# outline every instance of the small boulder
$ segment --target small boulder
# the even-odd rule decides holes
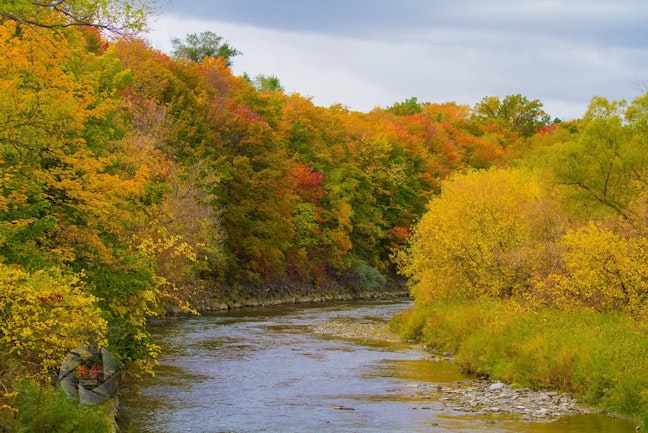
[[[503,383],[499,382],[495,383],[494,382],[491,386],[490,384],[489,390],[491,391],[495,390],[499,390],[504,389],[505,385]]]

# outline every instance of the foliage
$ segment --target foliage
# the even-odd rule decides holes
[[[176,58],[181,58],[196,62],[200,62],[207,57],[221,57],[225,59],[227,66],[231,66],[231,61],[234,56],[241,54],[238,50],[230,47],[228,43],[222,43],[222,37],[210,31],[205,31],[198,34],[187,34],[184,41],[178,38],[172,38],[171,42],[173,47],[173,56]]]
[[[542,109],[543,104],[538,100],[529,101],[526,97],[519,94],[509,95],[502,99],[496,96],[486,97],[474,106],[474,116],[482,120],[491,120],[505,123],[524,137],[529,137],[536,133],[543,126],[549,124],[550,118]]]
[[[369,266],[365,263],[361,263],[356,266],[354,270],[357,278],[359,280],[360,284],[363,289],[370,289],[374,290],[383,286],[387,283],[386,277],[382,275],[379,271]]]
[[[593,222],[585,226],[568,232],[562,240],[564,268],[558,273],[553,273],[538,285],[537,289],[549,304],[559,306],[564,309],[571,309],[577,307],[587,307],[600,311],[623,311],[634,317],[647,319],[648,293],[646,289],[648,280],[648,258],[645,254],[648,250],[648,238],[641,236],[623,237],[609,229]]]
[[[404,101],[405,102],[396,103],[388,109],[392,112],[397,115],[407,116],[416,114],[421,113],[422,109],[421,105],[416,97],[412,97]]]
[[[124,32],[141,28],[150,11],[149,2],[70,0],[40,3],[21,0],[0,5],[0,260],[0,365],[18,378],[28,377],[45,383],[68,349],[91,342],[103,345],[132,366],[148,367],[159,351],[145,328],[148,316],[189,310],[196,297],[217,296],[222,287],[252,282],[254,287],[288,282],[321,288],[327,280],[352,281],[371,289],[387,285],[400,268],[409,278],[417,306],[399,325],[409,337],[460,350],[458,355],[469,368],[526,384],[570,389],[587,399],[627,413],[645,412],[646,395],[636,392],[646,382],[634,369],[611,359],[610,350],[598,346],[584,324],[601,327],[610,346],[612,333],[621,336],[621,360],[645,368],[629,344],[644,338],[647,306],[648,170],[645,148],[648,131],[648,94],[628,103],[595,97],[583,119],[552,125],[540,102],[518,95],[485,98],[474,107],[420,102],[415,97],[361,114],[341,106],[319,107],[299,94],[286,94],[275,76],[236,77],[228,66],[239,52],[210,31],[174,40],[174,57],[159,53],[137,38],[104,39],[103,30]],[[1,377],[3,413],[13,414],[12,378]],[[566,332],[572,318],[583,343],[576,344]],[[635,384],[614,375],[617,370],[635,379]],[[599,363],[589,355],[594,349],[604,354]],[[588,367],[597,373],[591,381],[582,374]],[[492,352],[486,357],[481,341],[489,342]]]
[[[456,352],[457,359],[467,370],[523,386],[558,389],[574,394],[584,401],[624,415],[647,418],[644,348],[648,302],[646,260],[648,226],[645,154],[646,94],[629,104],[594,98],[584,119],[543,129],[534,138],[513,143],[510,161],[527,169],[500,169],[456,175],[442,185],[442,195],[433,199],[415,229],[409,248],[398,256],[410,280],[416,306],[393,323],[404,336],[421,340],[431,346]],[[478,108],[483,112],[499,102],[486,98]]]
[[[55,269],[38,271],[31,274],[22,271],[19,267],[0,264],[0,317],[3,323],[0,345],[4,361],[11,371],[34,377],[46,378],[58,367],[68,351],[87,344],[105,344],[106,323],[97,305],[97,299],[84,291],[83,283],[79,277],[61,275],[60,270]]]
[[[149,17],[153,10],[150,2],[145,0],[117,0],[103,1],[79,0],[51,0],[40,2],[36,2],[29,0],[13,0],[0,5],[0,15],[22,24],[39,27],[50,28],[81,27],[92,27],[122,34],[130,32],[143,30]]]
[[[3,20],[0,26],[0,44],[3,54],[0,64],[0,162],[0,251],[2,322],[2,355],[0,362],[13,377],[31,377],[46,383],[69,350],[90,343],[107,346],[123,360],[149,360],[156,349],[149,341],[144,322],[157,301],[152,262],[131,243],[131,232],[146,214],[148,193],[160,179],[149,176],[151,172],[144,161],[128,161],[118,145],[128,127],[124,112],[120,112],[120,93],[129,79],[129,73],[123,70],[113,51],[92,43],[98,35],[79,28],[39,28],[18,24],[13,20]]]
[[[545,197],[542,186],[538,179],[520,170],[492,170],[487,172],[474,172],[454,177],[444,185],[442,194],[430,202],[426,213],[418,224],[407,255],[404,271],[413,281],[412,292],[419,302],[426,303],[438,298],[455,299],[477,299],[483,297],[505,298],[527,293],[532,285],[532,279],[542,275],[553,266],[555,261],[550,246],[560,237],[562,221],[555,205]]]
[[[273,75],[269,76],[257,75],[254,79],[253,83],[258,90],[263,91],[284,91],[283,87],[280,82],[279,78]]]
[[[557,143],[545,151],[544,165],[553,173],[556,182],[564,188],[567,199],[572,201],[572,206],[579,206],[581,214],[592,214],[597,218],[601,214],[615,214],[629,219],[628,207],[646,187],[648,180],[648,162],[645,157],[645,139],[648,132],[643,126],[646,109],[645,96],[636,100],[628,107],[624,101],[608,101],[603,98],[593,98],[584,119],[579,123],[579,133],[573,139]]]

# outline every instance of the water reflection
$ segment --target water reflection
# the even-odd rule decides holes
[[[452,362],[432,362],[421,358],[419,359],[395,360],[385,360],[370,369],[364,376],[368,378],[375,377],[388,377],[402,379],[406,381],[411,381],[444,384],[448,384],[456,382],[466,378]]]

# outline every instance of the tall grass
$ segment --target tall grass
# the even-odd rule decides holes
[[[557,390],[571,393],[584,403],[614,413],[639,419],[648,427],[648,327],[620,313],[602,313],[586,310],[571,312],[552,310],[531,311],[509,301],[485,301],[481,303],[464,303],[419,307],[404,313],[393,321],[393,327],[407,338],[416,338],[430,347],[456,352],[456,360],[468,371],[511,383],[516,386]]]
[[[83,406],[71,399],[59,388],[34,382],[23,381],[16,384],[18,391],[16,402],[17,414],[12,431],[19,433],[108,433],[113,431],[114,421],[111,417],[107,402],[98,406]]]

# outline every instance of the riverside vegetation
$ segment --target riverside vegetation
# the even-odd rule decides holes
[[[238,305],[243,300],[296,299],[290,288],[303,287],[309,299],[328,299],[327,291],[350,287],[357,292],[379,292],[407,276],[416,306],[394,323],[402,335],[454,353],[467,370],[522,386],[568,391],[587,403],[646,421],[648,410],[646,343],[648,280],[648,93],[629,103],[595,97],[583,118],[563,123],[544,114],[541,102],[518,95],[485,98],[473,107],[412,99],[366,113],[353,112],[340,105],[319,108],[302,95],[285,93],[277,77],[234,76],[228,66],[239,53],[210,31],[175,41],[171,57],[152,48],[137,35],[153,11],[148,1],[90,1],[35,2],[20,0],[0,4],[0,429],[6,431],[103,431],[109,408],[80,408],[51,388],[58,365],[70,349],[91,343],[105,347],[128,366],[128,374],[150,373],[159,350],[146,331],[146,318],[178,310],[192,312],[200,305]]]

